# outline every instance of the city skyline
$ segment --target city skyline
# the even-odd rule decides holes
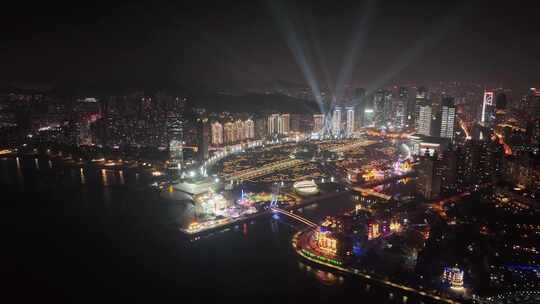
[[[8,279],[4,287],[18,304],[51,298],[58,302],[136,301],[287,303],[491,304],[540,303],[540,57],[540,5],[531,2],[459,1],[299,1],[273,0],[202,2],[133,4],[91,3],[66,5],[54,2],[12,4],[0,13],[0,26],[7,30],[0,54],[0,181],[4,234],[2,267]]]

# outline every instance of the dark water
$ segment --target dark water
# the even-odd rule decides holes
[[[326,302],[352,299],[356,302],[371,303],[403,303],[403,293],[377,286],[337,273],[332,273],[301,260],[294,253],[290,244],[291,236],[301,226],[287,219],[262,218],[192,242],[178,232],[177,227],[187,205],[165,200],[156,193],[144,188],[145,176],[128,170],[122,172],[85,169],[83,179],[79,168],[67,168],[56,162],[49,163],[47,159],[0,159],[0,181],[3,208],[2,217],[2,271],[9,282],[3,285],[8,294],[16,298],[18,302],[53,300],[57,302],[134,301],[161,301],[165,299],[184,302],[233,301],[257,303],[264,302]],[[350,208],[355,204],[345,197],[306,208],[303,213],[309,218],[315,219]],[[408,303],[420,303],[420,299],[408,295]]]

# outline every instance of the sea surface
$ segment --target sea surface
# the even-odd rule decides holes
[[[268,216],[193,240],[182,234],[178,229],[193,207],[188,203],[168,199],[148,187],[149,177],[135,169],[107,170],[64,166],[61,162],[44,158],[23,157],[0,159],[0,172],[2,239],[2,272],[9,282],[3,284],[8,296],[20,303],[32,301],[75,302],[102,302],[109,301],[195,303],[199,302],[300,303],[323,303],[352,300],[356,303],[404,303],[404,294],[408,303],[429,303],[427,299],[422,299],[322,268],[299,258],[292,249],[290,241],[293,234],[304,226],[287,218]],[[320,202],[301,211],[305,217],[315,221],[353,208],[355,204],[349,196]]]

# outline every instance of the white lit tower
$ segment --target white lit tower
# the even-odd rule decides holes
[[[431,134],[432,111],[432,109],[431,105],[425,104],[424,105],[420,105],[418,109],[418,116],[416,122],[416,127],[417,125],[416,132],[419,134],[430,136]]]
[[[278,133],[278,122],[279,114],[272,114],[268,116],[267,128],[268,134],[269,136],[273,136],[274,134]]]
[[[342,110],[340,106],[335,106],[332,117],[332,133],[334,136],[338,136],[340,134],[341,128],[341,114]]]
[[[355,130],[355,113],[353,105],[348,107],[346,107],[346,135],[347,137],[351,137],[353,134]]]
[[[494,92],[492,91],[486,90],[484,93],[483,103],[482,105],[481,120],[480,118],[481,123],[485,126],[491,126],[495,118]]]

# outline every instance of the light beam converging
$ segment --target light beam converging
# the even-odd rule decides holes
[[[309,37],[314,47],[316,57],[317,57],[320,68],[322,71],[325,82],[325,86],[329,91],[330,96],[334,95],[334,89],[332,86],[333,82],[329,72],[327,63],[326,56],[323,51],[321,45],[319,33],[317,29],[317,24],[312,15],[308,15],[309,27]]]
[[[321,94],[319,85],[313,72],[313,68],[307,58],[303,43],[304,40],[300,38],[298,33],[291,22],[286,10],[280,2],[281,1],[269,1],[269,5],[273,16],[280,30],[284,36],[287,44],[293,55],[305,78],[320,109],[321,113],[325,113],[323,105],[322,95]]]
[[[367,34],[369,22],[374,14],[375,8],[375,1],[371,0],[366,3],[366,5],[363,11],[363,15],[355,27],[355,31],[351,40],[349,48],[343,59],[335,87],[335,100],[339,102],[343,96],[345,87],[350,81],[356,64],[357,58],[362,52],[364,45],[365,38]]]

